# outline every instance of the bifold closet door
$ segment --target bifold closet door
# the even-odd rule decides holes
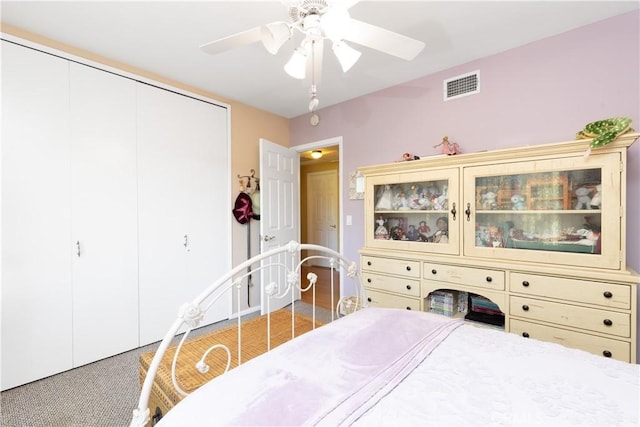
[[[179,305],[192,300],[230,268],[230,208],[227,114],[226,108],[139,83],[138,88],[138,156],[139,241],[140,335],[141,346],[161,339],[178,314]],[[230,300],[226,298],[212,309],[202,325],[229,317]]]
[[[2,41],[2,315],[2,390],[7,389],[72,368],[72,304],[70,207],[69,110],[69,61]]]
[[[136,138],[136,81],[78,64],[70,63],[70,110],[72,207],[73,281],[73,365],[79,366],[138,347],[138,303]]]

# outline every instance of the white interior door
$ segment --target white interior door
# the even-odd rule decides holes
[[[2,390],[10,388],[72,368],[72,294],[71,271],[72,247],[70,239],[70,152],[68,128],[69,118],[69,61],[2,41],[2,127],[2,200],[1,333],[2,340],[1,369]]]
[[[296,151],[260,138],[260,182],[261,186],[260,199],[260,231],[261,253],[288,243],[292,240],[299,241],[299,155]],[[261,314],[279,309],[290,303],[292,299],[290,290],[285,298],[277,298],[267,295],[266,289],[268,284],[273,283],[278,284],[277,294],[283,293],[287,278],[281,276],[282,270],[263,270],[260,276],[261,290]],[[289,262],[283,254],[279,262]],[[295,299],[300,297],[294,293]]]
[[[328,247],[338,252],[338,197],[337,193],[338,189],[338,175],[337,170],[327,170],[329,171],[312,172],[307,174],[307,192],[306,196],[307,208],[307,225],[308,243],[310,243]],[[313,260],[312,264],[329,267],[328,261],[324,260]]]
[[[226,109],[198,100],[139,83],[138,88],[138,130],[139,253],[140,325],[140,346],[161,339],[169,326],[176,318],[180,304],[191,301],[216,279],[230,268],[230,243],[229,232],[230,214],[220,209],[221,201],[229,198],[229,172]],[[225,301],[211,308],[203,321],[203,325],[229,317],[230,302]]]
[[[76,246],[72,264],[73,278],[73,364],[78,366],[138,347],[137,193],[136,181],[136,83],[132,80],[74,63],[70,63],[70,108],[72,192],[72,240]]]

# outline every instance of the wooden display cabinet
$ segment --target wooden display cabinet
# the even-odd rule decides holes
[[[640,277],[626,267],[625,215],[627,150],[640,134],[627,134],[585,156],[589,141],[585,140],[450,156],[433,156],[414,161],[361,167],[360,171],[365,178],[365,246],[361,251],[362,274],[374,305],[429,310],[428,295],[437,290],[456,290],[486,297],[504,313],[506,331],[548,341],[554,341],[621,360],[635,362],[637,347],[637,287]],[[435,243],[436,223],[442,217],[447,219],[447,238],[444,243]],[[429,229],[426,240],[415,236],[414,229],[423,222]],[[394,239],[390,230],[384,233],[384,225],[401,228],[399,239]],[[436,206],[420,202],[420,195],[443,201]],[[409,192],[414,195],[406,201]]]

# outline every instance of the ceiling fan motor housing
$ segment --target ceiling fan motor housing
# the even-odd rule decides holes
[[[305,18],[310,15],[321,15],[328,6],[327,2],[324,0],[303,0],[299,5],[295,6],[291,6],[289,9],[289,17],[292,22],[296,22]]]

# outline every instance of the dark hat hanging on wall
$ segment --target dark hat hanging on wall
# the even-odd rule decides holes
[[[237,197],[235,202],[235,206],[233,210],[233,214],[235,218],[240,224],[244,224],[248,223],[253,216],[252,203],[251,197],[246,193],[240,192]]]

